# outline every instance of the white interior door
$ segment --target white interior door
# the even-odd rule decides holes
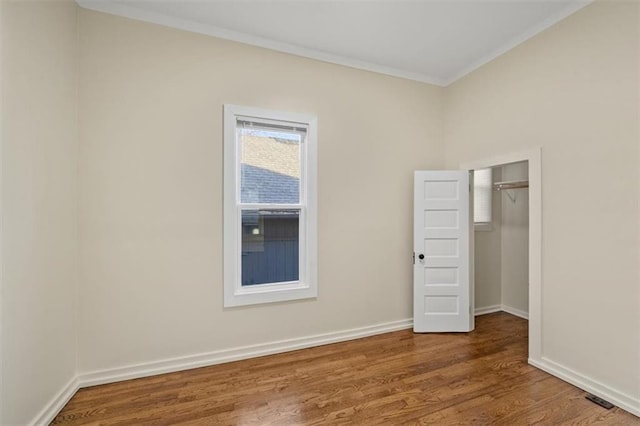
[[[414,185],[414,332],[468,332],[474,329],[472,259],[473,227],[470,173],[466,171],[416,171]]]

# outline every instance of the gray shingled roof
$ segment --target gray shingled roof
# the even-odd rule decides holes
[[[241,164],[241,202],[246,203],[299,204],[299,191],[300,181],[298,177],[294,177],[246,164]]]

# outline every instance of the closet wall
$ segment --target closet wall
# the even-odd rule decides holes
[[[501,221],[500,225],[501,249],[501,303],[504,309],[508,310],[512,313],[520,315],[528,315],[528,281],[529,207],[528,188],[517,189],[494,193],[501,203]],[[528,180],[528,166],[526,162],[522,162],[503,166],[501,170],[502,181]]]
[[[475,304],[476,310],[491,309],[501,305],[501,264],[502,258],[501,253],[502,249],[501,240],[501,198],[498,193],[493,192],[492,209],[492,225],[490,229],[476,230],[474,237]],[[495,167],[492,174],[493,182],[501,181],[501,167]]]

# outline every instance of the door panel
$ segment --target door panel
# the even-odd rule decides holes
[[[474,318],[471,314],[472,304],[472,286],[471,245],[473,241],[471,209],[472,204],[469,171],[416,171],[414,186],[414,332],[470,332],[474,326]]]

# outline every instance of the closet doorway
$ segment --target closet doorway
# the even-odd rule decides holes
[[[503,311],[528,320],[529,316],[529,225],[528,160],[474,170],[474,248],[475,314],[479,315],[499,311]]]
[[[542,322],[543,318],[542,301],[542,198],[541,151],[539,147],[530,150],[500,155],[488,158],[461,163],[460,168],[468,170],[491,169],[491,180],[483,188],[474,185],[474,193],[483,191],[491,193],[490,204],[492,212],[491,227],[481,224],[474,224],[474,267],[473,297],[475,315],[498,311],[505,311],[528,319],[529,339],[529,364],[542,365]],[[493,213],[499,215],[495,219]]]

